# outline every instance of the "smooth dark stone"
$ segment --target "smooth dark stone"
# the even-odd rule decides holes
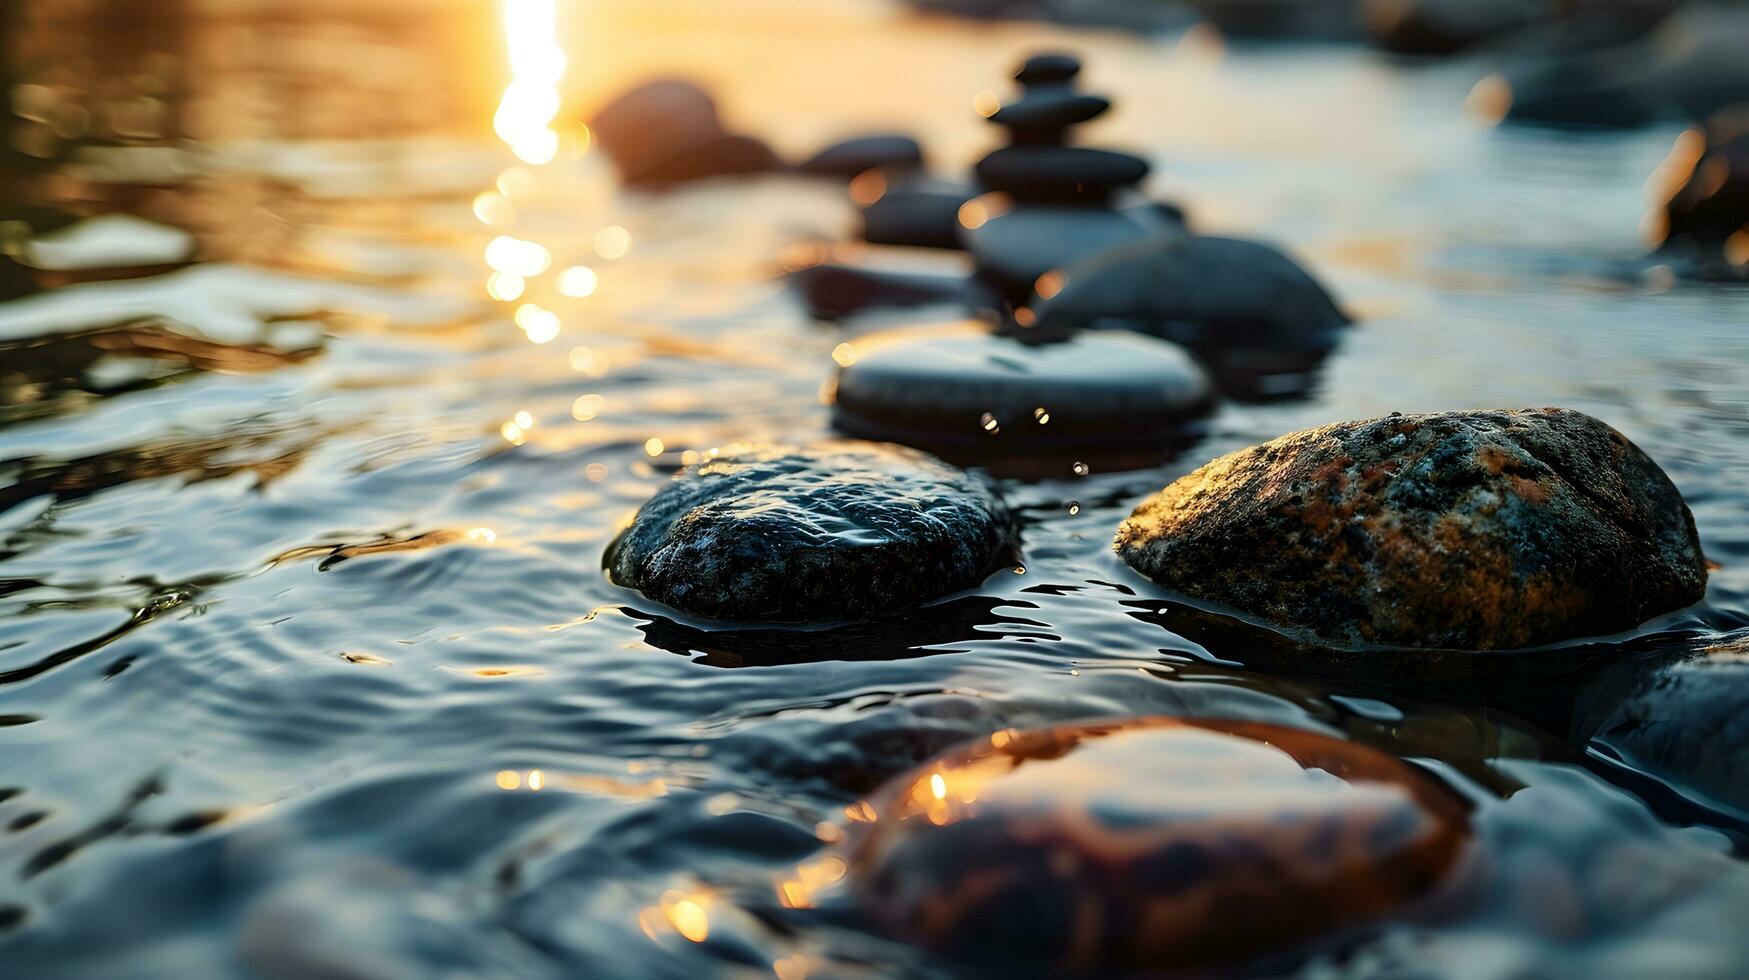
[[[868,243],[958,250],[961,246],[959,213],[962,206],[981,192],[972,186],[926,179],[905,182],[888,188],[881,197],[863,209],[863,237]]]
[[[1740,103],[1749,103],[1749,60],[1742,55],[1749,47],[1749,9],[1697,5],[1678,10],[1641,41],[1530,59],[1508,69],[1505,75],[1512,97],[1506,118],[1519,122],[1550,125],[1639,126],[1670,115],[1700,121]]]
[[[1614,57],[1598,54],[1548,59],[1514,71],[1507,80],[1505,90],[1509,95],[1507,118],[1515,122],[1564,127],[1632,128],[1649,124],[1665,113],[1668,107],[1633,71],[1625,71]]]
[[[1364,0],[1363,21],[1373,42],[1384,50],[1411,55],[1448,55],[1457,53],[1482,42],[1537,23],[1554,15],[1554,4],[1528,0]]]
[[[1030,295],[1038,279],[1050,271],[1074,265],[1121,246],[1163,236],[1182,235],[1181,230],[1160,218],[1155,211],[1134,212],[1064,205],[1024,205],[985,221],[980,227],[961,230],[962,244],[974,256],[978,276],[1015,303]]]
[[[853,825],[846,846],[849,888],[856,903],[883,931],[994,975],[1153,976],[1278,975],[1241,969],[1259,960],[1344,936],[1430,896],[1458,891],[1472,846],[1467,803],[1424,771],[1387,753],[1322,734],[1259,723],[1152,717],[1027,731],[1001,731],[898,777],[858,809],[870,817]]]
[[[1014,73],[1014,79],[1024,87],[1066,85],[1080,73],[1082,65],[1079,59],[1073,55],[1059,52],[1045,52],[1028,57]]]
[[[1558,408],[1384,417],[1305,430],[1217,459],[1143,502],[1119,530],[1114,544],[1123,560],[1150,579],[1193,599],[1238,611],[1293,634],[1339,648],[1378,646],[1482,650],[1516,649],[1616,633],[1701,599],[1708,574],[1691,514],[1678,491],[1657,464],[1615,430],[1588,415]],[[1414,673],[1414,661],[1405,653],[1404,673]]]
[[[1487,46],[1491,54],[1517,58],[1580,53],[1632,42],[1642,38],[1682,5],[1685,0],[1609,0],[1602,3],[1594,3],[1511,33]]]
[[[1127,329],[1158,335],[1193,349],[1211,365],[1223,382],[1253,396],[1296,393],[1284,384],[1313,369],[1338,344],[1349,321],[1326,290],[1301,267],[1269,245],[1242,240],[1200,236],[1156,239],[1115,249],[1065,268],[1051,296],[1033,301],[1039,330],[1053,333],[1087,327]]]
[[[1698,158],[1680,145],[1663,167],[1669,195],[1661,207],[1664,232],[1657,254],[1660,259],[1674,262],[1693,274],[1708,278],[1735,279],[1749,276],[1749,108],[1717,117],[1709,128],[1708,146]]]
[[[786,275],[787,282],[802,298],[811,317],[831,321],[844,319],[873,308],[902,308],[949,304],[964,307],[994,304],[994,299],[978,283],[964,276],[899,272],[827,262],[798,269]]]
[[[1149,172],[1149,164],[1139,157],[1119,152],[1079,147],[1019,146],[999,149],[985,156],[975,167],[980,184],[990,190],[1008,193],[1022,200],[1055,201],[1105,201],[1116,190],[1138,184]]]
[[[1072,26],[1122,30],[1137,34],[1151,34],[1184,30],[1198,22],[1197,12],[1188,4],[1171,0],[1044,0],[1045,14],[1051,21]]]
[[[604,106],[588,123],[594,140],[613,161],[626,184],[664,185],[711,177],[768,171],[781,167],[781,162],[761,141],[727,132],[719,119],[715,103],[707,92],[693,83],[678,79],[663,79],[636,86]]]
[[[1205,372],[1179,347],[1153,338],[1118,333],[1084,334],[1059,343],[1030,344],[1012,337],[992,335],[983,325],[957,324],[926,331],[900,330],[852,340],[855,360],[839,372],[833,421],[838,429],[859,436],[905,443],[961,457],[1053,455],[1169,449],[1186,444],[1201,435],[1198,420],[1209,412],[1214,402]]]
[[[645,504],[608,550],[604,561],[614,581],[677,609],[726,621],[796,623],[857,619],[901,609],[972,587],[1013,558],[1018,544],[1009,509],[987,484],[925,455],[895,446],[841,442],[808,448],[733,446],[727,454],[686,469]]]
[[[1223,35],[1244,38],[1351,38],[1356,36],[1358,0],[1190,0],[1190,5],[1206,20],[1219,28]]]
[[[824,148],[797,167],[800,172],[817,175],[850,178],[871,169],[882,168],[898,171],[919,170],[924,166],[923,152],[916,140],[904,135],[881,135],[846,140]]]
[[[1688,796],[1712,807],[1734,809],[1738,818],[1749,820],[1749,657],[1749,632],[1742,631],[1701,641],[1681,653],[1614,665],[1598,673],[1580,693],[1575,703],[1573,739],[1612,761],[1676,784]]]
[[[1017,101],[1004,105],[989,117],[990,121],[1008,129],[1013,143],[1021,144],[1062,143],[1067,129],[1098,117],[1110,108],[1110,101],[1100,96],[1077,94],[1061,88],[1030,92]]]
[[[635,174],[627,174],[624,178],[628,184],[654,185],[670,185],[717,177],[740,176],[770,172],[782,168],[782,163],[766,145],[756,139],[740,136],[726,136],[681,149],[665,159]]]

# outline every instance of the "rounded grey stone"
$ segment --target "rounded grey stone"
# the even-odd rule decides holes
[[[910,444],[950,454],[1002,455],[1160,449],[1182,444],[1199,434],[1194,422],[1207,414],[1214,403],[1207,375],[1181,347],[1152,338],[1115,332],[1079,335],[1061,342],[1034,344],[990,333],[979,325],[948,325],[929,332],[897,331],[852,342],[856,360],[839,371],[833,424],[848,433]]]
[[[867,443],[834,442],[811,447],[741,446],[685,470],[647,502],[609,548],[603,560],[613,581],[680,610],[722,620],[750,622],[824,622],[860,618],[900,609],[975,586],[1014,557],[1018,541],[1011,514],[997,493],[981,480],[911,449]]]

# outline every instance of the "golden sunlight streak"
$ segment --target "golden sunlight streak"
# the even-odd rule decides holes
[[[548,163],[557,155],[560,139],[552,124],[561,106],[558,83],[564,76],[567,60],[556,40],[557,13],[555,0],[503,0],[503,18],[512,76],[493,120],[496,133],[523,162],[536,165]]]

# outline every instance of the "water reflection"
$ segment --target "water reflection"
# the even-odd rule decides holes
[[[494,130],[520,160],[535,165],[550,163],[558,153],[561,138],[552,125],[562,105],[558,86],[568,66],[566,55],[557,42],[557,0],[503,0],[503,19],[512,76],[493,119]]]
[[[626,602],[596,568],[613,523],[663,484],[670,465],[749,436],[809,437],[824,428],[815,393],[849,334],[807,323],[765,278],[784,247],[838,236],[852,219],[840,193],[774,178],[647,199],[617,192],[562,108],[663,68],[707,63],[737,124],[804,148],[862,127],[905,125],[948,160],[969,160],[985,137],[966,100],[1015,54],[1057,39],[1028,29],[886,19],[873,4],[531,4],[363,0],[309,4],[15,0],[0,3],[0,178],[0,856],[0,962],[17,975],[219,976],[245,972],[692,975],[752,967],[778,974],[926,973],[934,964],[829,907],[831,864],[800,873],[865,792],[937,753],[1005,728],[1142,712],[1206,714],[1326,728],[1475,783],[1482,829],[1507,876],[1470,923],[1447,933],[1385,935],[1375,953],[1405,973],[1451,975],[1481,945],[1511,966],[1568,972],[1681,945],[1704,965],[1740,950],[1741,868],[1725,860],[1707,814],[1659,804],[1656,787],[1573,757],[1545,724],[1484,708],[1435,707],[1385,686],[1291,678],[1190,657],[1183,621],[1150,622],[1107,553],[1112,526],[1195,458],[1113,478],[1095,462],[1008,487],[1028,514],[1028,572],[900,621],[841,631],[717,630],[655,612],[587,617]],[[1579,242],[1627,255],[1644,179],[1677,133],[1594,144],[1473,131],[1441,114],[1462,92],[1334,50],[1241,50],[1185,68],[1175,47],[1077,34],[1075,44],[1135,109],[1111,120],[1113,138],[1164,160],[1161,191],[1196,203],[1198,220],[1289,240],[1375,316],[1334,354],[1307,400],[1231,407],[1218,417],[1199,458],[1321,421],[1417,407],[1564,402],[1610,415],[1669,460],[1717,560],[1713,616],[1740,619],[1749,590],[1741,295],[1600,291],[1507,256],[1566,254]],[[1246,638],[1198,633],[1217,659],[1248,661]],[[101,262],[63,261],[92,228],[104,233]],[[146,228],[179,252],[108,250]]]
[[[711,629],[697,627],[653,613],[627,608],[626,614],[643,622],[638,625],[649,645],[692,658],[697,663],[718,667],[759,667],[827,661],[883,661],[965,652],[968,644],[1005,638],[1057,639],[1047,624],[999,610],[1037,610],[1035,603],[980,596],[956,599],[889,617],[820,629],[748,628]]]

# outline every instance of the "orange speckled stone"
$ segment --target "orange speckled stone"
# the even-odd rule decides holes
[[[1117,531],[1115,550],[1139,573],[1187,596],[1228,607],[1340,650],[1379,646],[1501,651],[1618,632],[1702,598],[1707,572],[1692,516],[1676,488],[1655,462],[1613,428],[1580,412],[1551,408],[1392,416],[1304,430],[1215,460],[1144,501]]]

